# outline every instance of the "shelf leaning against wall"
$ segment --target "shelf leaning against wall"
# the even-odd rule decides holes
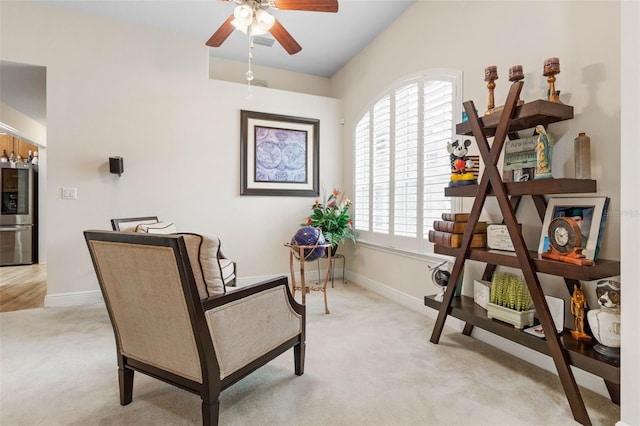
[[[434,252],[455,257],[449,283],[456,282],[462,273],[467,258],[487,263],[483,280],[490,280],[497,264],[520,269],[526,282],[543,330],[554,330],[542,340],[500,322],[489,319],[485,309],[474,303],[473,299],[464,296],[454,297],[455,286],[448,286],[441,303],[430,296],[425,296],[425,305],[439,310],[430,341],[437,345],[448,314],[465,322],[463,334],[470,335],[473,327],[477,326],[552,357],[575,420],[585,425],[591,424],[587,411],[570,367],[572,365],[602,377],[614,402],[619,402],[620,371],[618,362],[603,358],[592,349],[593,344],[575,341],[567,332],[558,333],[536,273],[544,273],[564,277],[568,289],[581,280],[590,281],[620,275],[620,264],[616,261],[600,259],[592,266],[582,266],[544,259],[535,251],[528,251],[515,216],[522,196],[531,196],[541,221],[545,219],[546,207],[545,194],[596,193],[596,182],[589,179],[548,179],[503,183],[497,163],[508,134],[521,130],[573,118],[573,107],[564,104],[541,100],[520,104],[519,96],[523,82],[517,81],[512,84],[505,103],[500,112],[478,117],[473,101],[464,102],[464,109],[470,120],[457,125],[457,134],[474,135],[485,166],[484,174],[478,184],[444,188],[446,196],[474,197],[473,206],[469,215],[468,224],[458,248],[435,245]],[[496,198],[514,246],[514,253],[471,247],[474,229],[488,196]],[[487,137],[494,137],[492,145],[487,142]]]

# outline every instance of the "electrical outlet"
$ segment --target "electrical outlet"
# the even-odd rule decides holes
[[[73,187],[63,187],[62,190],[62,199],[77,199],[77,188]]]

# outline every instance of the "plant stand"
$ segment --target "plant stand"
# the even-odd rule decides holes
[[[330,314],[328,307],[326,287],[331,273],[332,257],[329,249],[327,252],[327,267],[324,279],[324,281],[317,286],[306,286],[305,275],[305,250],[310,250],[318,248],[324,248],[331,247],[331,244],[307,245],[303,245],[285,244],[285,246],[290,248],[290,254],[289,256],[290,264],[292,295],[295,299],[296,290],[300,290],[302,295],[302,304],[306,306],[306,293],[310,291],[321,291],[324,295],[325,314]],[[296,253],[299,261],[300,277],[300,285],[297,286],[294,269]]]

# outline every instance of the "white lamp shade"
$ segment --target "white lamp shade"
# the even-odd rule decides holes
[[[237,23],[236,27],[242,26],[247,27],[252,24],[253,18],[253,12],[250,6],[244,4],[236,7],[234,11],[234,18]]]
[[[275,19],[271,14],[262,9],[258,9],[255,14],[255,19],[254,21],[263,33],[268,32],[272,27],[274,25]]]
[[[246,34],[248,33],[248,27],[247,25],[243,25],[240,23],[239,23],[237,19],[233,19],[231,23],[236,29]]]

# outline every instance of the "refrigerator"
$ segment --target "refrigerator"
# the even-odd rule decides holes
[[[34,165],[23,163],[0,162],[0,204],[0,266],[34,264],[34,252],[35,194],[35,180]]]

